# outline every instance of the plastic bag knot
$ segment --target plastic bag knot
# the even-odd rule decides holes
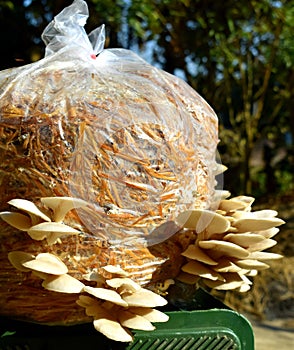
[[[46,46],[45,57],[53,54],[65,48],[70,48],[75,47],[80,50],[81,47],[91,58],[95,58],[103,50],[105,42],[105,28],[104,24],[94,30],[88,35],[85,30],[84,27],[89,16],[88,6],[84,0],[75,0],[71,5],[67,7],[56,16],[54,18],[46,27],[42,34],[42,39]]]

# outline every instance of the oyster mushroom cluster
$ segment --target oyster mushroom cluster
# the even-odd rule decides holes
[[[285,222],[277,217],[277,212],[273,210],[252,211],[253,197],[241,196],[228,199],[229,193],[223,190],[223,197],[217,210],[197,209],[184,211],[178,215],[175,222],[179,229],[177,237],[184,248],[181,254],[184,258],[177,280],[189,284],[201,285],[218,290],[230,290],[235,289],[241,292],[249,291],[252,283],[249,277],[256,275],[259,271],[270,267],[266,261],[282,258],[281,255],[263,251],[275,245],[276,241],[272,239],[279,231],[278,227]],[[167,300],[161,296],[168,293],[167,288],[175,282],[171,278],[155,284],[156,289],[149,285],[146,289],[132,279],[130,275],[119,265],[108,264],[98,267],[89,267],[88,272],[77,278],[72,276],[67,265],[57,256],[48,252],[42,252],[36,255],[18,250],[9,252],[8,259],[14,267],[24,273],[31,273],[42,280],[41,287],[52,292],[77,294],[76,304],[85,309],[86,316],[92,317],[95,329],[109,338],[117,341],[128,342],[132,340],[131,329],[136,329],[150,331],[154,329],[152,322],[168,322],[168,316],[160,311],[152,308],[167,305]],[[88,203],[79,199],[67,197],[45,197],[40,199],[42,210],[29,200],[17,199],[10,200],[9,204],[20,211],[8,211],[0,213],[0,217],[9,224],[18,229],[25,232],[34,240],[47,240],[47,248],[59,242],[64,235],[78,235],[83,233],[63,223],[65,216],[73,209],[78,207],[89,208]]]
[[[248,277],[254,276],[261,270],[269,268],[268,261],[283,258],[278,254],[263,251],[274,246],[277,242],[271,238],[279,232],[278,227],[285,222],[277,217],[277,212],[273,210],[252,211],[251,206],[255,198],[246,196],[239,196],[229,199],[225,198],[220,201],[219,207],[216,211],[204,210],[192,210],[181,213],[177,219],[177,223],[187,230],[196,230],[196,238],[182,254],[186,260],[177,279],[184,283],[193,284],[203,282],[207,287],[219,290],[230,290],[235,289],[244,293],[250,289],[252,282]]]
[[[78,294],[77,304],[85,309],[86,315],[93,317],[94,328],[109,338],[117,341],[128,342],[132,340],[132,333],[127,329],[135,329],[149,331],[156,329],[151,322],[166,322],[169,317],[165,314],[153,308],[166,305],[167,301],[163,297],[152,291],[144,288],[127,276],[129,274],[118,266],[108,265],[100,268],[101,273],[94,269],[90,273],[83,275],[84,281],[90,285],[84,283],[69,274],[68,267],[60,258],[53,254],[46,252],[35,255],[21,251],[13,251],[8,254],[8,259],[15,268],[22,272],[30,272],[43,280],[42,287],[52,292]],[[80,232],[64,224],[63,221],[67,213],[74,208],[81,207],[87,207],[87,202],[69,197],[48,197],[40,199],[44,207],[41,211],[35,204],[27,200],[19,199],[10,200],[9,204],[25,213],[10,211],[0,213],[0,217],[10,225],[22,231],[26,231],[33,240],[47,240],[48,245],[59,243],[62,236],[70,234],[77,236]],[[167,289],[163,285],[162,290]]]
[[[143,288],[128,277],[128,274],[118,266],[107,265],[101,268],[112,277],[107,279],[96,271],[94,271],[84,276],[85,281],[91,282],[95,282],[95,287],[86,285],[77,279],[68,274],[68,267],[56,256],[49,253],[41,253],[36,256],[20,251],[9,252],[8,258],[14,267],[23,272],[31,272],[35,275],[43,280],[42,287],[52,292],[65,293],[75,293],[80,295],[76,301],[78,305],[84,308],[87,316],[93,317],[93,322],[94,328],[112,340],[124,342],[130,342],[133,338],[132,333],[127,329],[133,329],[151,331],[155,329],[151,322],[165,322],[170,318],[162,312],[152,308],[166,305],[167,301],[161,296],[149,290]]]
[[[23,199],[12,199],[7,203],[24,213],[6,211],[0,213],[0,217],[6,222],[19,230],[24,231],[34,240],[42,240],[46,238],[48,245],[51,245],[60,242],[60,237],[67,235],[75,235],[79,234],[79,231],[63,223],[64,218],[68,212],[75,208],[83,207],[87,207],[87,203],[83,200],[69,197],[44,197],[40,199],[45,208],[44,210],[40,210],[33,202]]]
[[[94,328],[112,340],[127,342],[132,341],[132,334],[128,329],[133,329],[151,331],[155,329],[151,322],[166,322],[169,318],[166,314],[153,308],[166,305],[167,303],[166,299],[150,290],[143,288],[131,279],[127,277],[129,275],[118,266],[109,265],[102,268],[113,277],[106,279],[101,275],[93,272],[84,278],[97,283],[96,287],[85,286],[83,291],[89,295],[80,295],[77,304],[84,307],[87,315],[93,317]]]

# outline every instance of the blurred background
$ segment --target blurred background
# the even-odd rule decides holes
[[[221,296],[226,302],[241,311],[253,314],[260,318],[272,319],[276,317],[289,319],[294,316],[293,282],[294,248],[293,230],[294,226],[294,153],[293,145],[294,123],[294,0],[140,0],[87,0],[90,16],[86,26],[87,33],[104,22],[107,34],[106,48],[122,47],[133,50],[150,63],[183,79],[203,96],[214,109],[219,117],[219,151],[221,160],[228,168],[224,175],[224,187],[234,195],[253,195],[256,199],[255,209],[266,208],[278,209],[280,217],[287,221],[278,236],[278,245],[272,251],[284,254],[285,258],[256,277],[252,291],[241,296],[234,293],[227,293]],[[27,64],[42,59],[45,47],[41,39],[42,30],[63,8],[71,4],[73,0],[0,0],[0,70]]]

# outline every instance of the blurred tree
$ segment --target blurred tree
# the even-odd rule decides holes
[[[293,153],[288,152],[293,146],[294,124],[294,36],[294,0],[243,0],[237,1],[191,0],[87,0],[91,16],[87,24],[87,32],[105,22],[107,30],[107,47],[121,47],[130,48],[137,51],[151,63],[183,78],[201,94],[213,106],[220,118],[220,151],[223,162],[230,168],[226,175],[226,187],[236,194],[242,191],[264,194],[268,190],[273,191],[286,190],[293,186]],[[40,37],[44,28],[54,15],[70,4],[72,0],[25,0],[5,1],[0,0],[0,45],[1,49],[0,62],[0,69],[31,62],[42,57],[44,50]],[[259,144],[263,147],[260,153],[265,156],[260,160],[255,159]]]
[[[209,0],[154,1],[148,5],[149,1],[133,0],[129,13],[133,29],[143,42],[154,40],[156,44],[153,51],[154,60],[162,64],[163,69],[182,76],[211,103],[221,118],[220,135],[221,140],[220,149],[223,159],[230,167],[229,175],[232,192],[237,193],[241,190],[251,194],[253,182],[260,188],[262,176],[254,179],[254,168],[250,165],[255,154],[255,147],[259,141],[263,140],[264,145],[273,144],[274,149],[279,149],[294,145],[290,138],[293,134],[293,55],[294,39],[292,34],[294,29],[293,15],[294,1],[249,0],[236,2],[232,0],[221,2]],[[275,183],[283,180],[283,178],[273,180],[274,176],[282,177],[280,173],[275,173],[275,152],[267,152],[266,145],[262,154],[266,155],[260,165],[270,171],[265,173],[266,185],[263,190],[277,190]]]

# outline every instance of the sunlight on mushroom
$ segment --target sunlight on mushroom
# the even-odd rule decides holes
[[[31,237],[32,238],[36,240],[42,240],[46,238],[49,245],[56,243],[57,239],[61,237],[67,235],[76,235],[80,233],[79,231],[71,227],[61,223],[51,222],[43,222],[31,227],[27,231],[27,232]]]
[[[32,221],[32,225],[38,222],[37,218],[39,218],[45,221],[49,222],[52,220],[44,213],[33,203],[27,200],[21,199],[13,199],[8,202],[8,204],[9,204],[23,211],[24,211],[30,215]]]
[[[7,223],[12,226],[22,231],[27,231],[32,225],[30,217],[29,217],[26,215],[20,213],[14,212],[1,212],[0,215],[1,219],[2,219]]]
[[[84,284],[77,279],[67,274],[62,274],[64,275],[56,276],[49,276],[43,281],[42,286],[46,289],[50,291],[52,291],[60,293],[82,293],[84,286],[85,288]]]
[[[128,305],[126,301],[121,298],[120,294],[113,290],[108,289],[104,288],[95,287],[85,286],[83,290],[83,291],[88,293],[94,296],[99,299],[106,300],[118,305],[125,307],[129,306]]]
[[[66,265],[56,256],[52,254],[48,253],[41,253],[37,255],[35,259],[28,261],[24,262],[22,265],[26,268],[37,271],[42,272],[49,274],[56,275],[62,275],[67,273],[68,269]]]
[[[181,227],[189,229],[194,229],[198,233],[204,230],[209,234],[215,233],[216,232],[220,233],[225,232],[229,229],[230,225],[229,221],[224,217],[212,211],[206,210],[202,210],[190,210],[180,213],[176,219],[176,223]]]
[[[23,272],[28,272],[31,270],[23,265],[23,264],[34,259],[35,258],[34,255],[25,252],[19,251],[15,251],[8,253],[8,259],[13,266],[17,269]]]
[[[215,223],[220,223],[220,225],[214,224],[212,220],[204,226],[203,222],[199,225],[203,217],[202,214],[207,211],[200,210],[183,213],[179,215],[179,219],[183,226],[192,229],[192,227],[197,230],[198,234],[194,242],[191,242],[182,254],[186,258],[186,262],[182,266],[181,271],[177,278],[181,282],[189,284],[199,284],[203,283],[210,288],[220,290],[227,290],[236,289],[241,292],[249,291],[251,283],[247,276],[251,277],[256,275],[259,271],[271,267],[265,261],[280,259],[281,255],[263,251],[274,246],[277,242],[271,238],[275,236],[280,230],[275,227],[281,225],[285,222],[277,217],[277,212],[273,210],[267,210],[251,211],[251,206],[254,200],[254,197],[243,196],[239,196],[230,199],[226,198],[220,201],[217,213],[212,212],[206,214],[206,218],[215,216]],[[198,231],[200,226],[202,230]]]
[[[59,222],[63,221],[67,213],[73,209],[84,207],[88,207],[88,203],[84,200],[70,197],[44,197],[40,199],[42,200],[41,201],[44,205],[53,210],[54,214],[53,215],[53,221],[58,222]]]

